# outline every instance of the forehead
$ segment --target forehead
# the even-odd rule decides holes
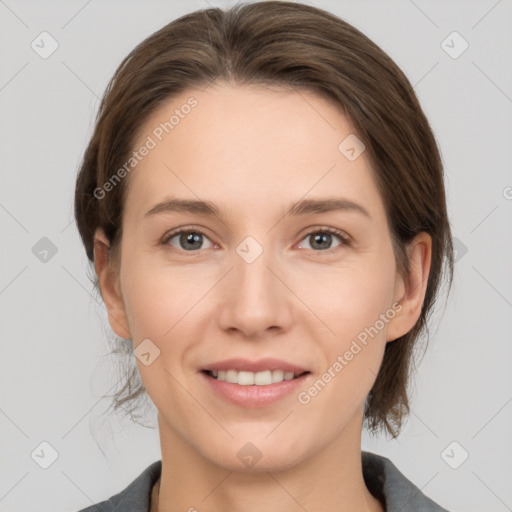
[[[309,194],[316,196],[337,193],[366,201],[375,212],[382,206],[372,176],[368,159],[364,151],[354,160],[347,159],[342,142],[356,136],[353,125],[337,105],[313,92],[305,90],[292,90],[283,87],[243,86],[217,84],[204,89],[189,89],[163,103],[144,123],[139,130],[135,150],[149,141],[150,149],[130,174],[126,207],[141,212],[153,203],[169,195],[196,199],[206,197],[218,204],[228,204],[246,210],[268,209],[277,202],[286,203],[300,199]]]

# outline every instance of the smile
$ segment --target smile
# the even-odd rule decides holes
[[[256,372],[246,371],[240,371],[233,369],[223,370],[206,371],[210,376],[217,380],[244,386],[254,385],[259,386],[266,386],[294,379],[307,372],[297,373],[278,369],[274,370],[268,370]]]

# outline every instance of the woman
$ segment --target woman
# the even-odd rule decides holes
[[[409,409],[407,390],[411,357],[446,270],[450,285],[453,271],[452,239],[446,209],[441,158],[431,128],[406,77],[386,54],[358,30],[326,11],[293,2],[261,2],[228,9],[206,9],[178,18],[142,42],[122,62],[107,89],[77,180],[74,213],[114,334],[130,342],[142,381],[128,399],[147,393],[157,409],[162,456],[117,496],[85,510],[188,511],[335,511],[443,510],[398,471],[389,459],[361,450],[362,427],[397,436]]]

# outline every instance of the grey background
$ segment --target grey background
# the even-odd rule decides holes
[[[158,432],[115,419],[102,422],[101,413],[109,403],[100,396],[112,389],[114,367],[100,357],[109,351],[104,308],[92,298],[85,254],[73,222],[73,190],[76,171],[92,129],[94,117],[106,83],[123,57],[149,34],[180,15],[209,5],[226,6],[233,2],[179,1],[76,1],[48,2],[0,0],[0,129],[1,165],[0,212],[2,247],[0,254],[0,305],[1,309],[0,408],[0,511],[72,511],[103,500],[120,491],[160,455]],[[511,1],[395,1],[317,1],[308,3],[329,10],[355,25],[386,50],[409,77],[437,136],[446,168],[449,212],[458,248],[454,287],[443,315],[443,297],[433,319],[430,347],[414,379],[411,419],[398,440],[363,438],[363,448],[386,456],[427,495],[451,511],[512,511],[512,371],[511,315],[512,309],[512,195],[511,150],[512,132]],[[48,31],[60,46],[51,56],[43,60],[30,46],[42,31]],[[455,30],[470,44],[458,58],[450,57],[440,44]],[[45,470],[31,456],[34,450],[48,458],[51,450],[39,444],[48,441],[59,457]],[[58,251],[43,262],[36,255],[42,237],[50,239]],[[447,39],[455,52],[461,41]],[[460,465],[464,449],[470,456]]]

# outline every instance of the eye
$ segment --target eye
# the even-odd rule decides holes
[[[219,246],[212,243],[205,233],[199,229],[179,229],[172,232],[165,236],[161,243],[176,251],[197,252],[202,249],[206,249]],[[333,241],[333,236],[341,241],[336,247],[344,245],[350,245],[350,240],[349,236],[339,230],[332,228],[317,228],[309,232],[301,241],[306,240],[310,240],[309,245],[306,249],[310,249],[316,252],[321,253],[331,254],[335,252],[334,250],[329,250]],[[205,240],[211,244],[206,247],[202,246]],[[171,240],[176,239],[174,243]]]
[[[311,241],[310,246],[305,249],[311,249],[317,252],[321,252],[330,254],[336,251],[330,250],[333,238],[333,235],[341,241],[336,247],[343,245],[349,245],[349,237],[339,230],[332,228],[324,228],[317,229],[308,233],[302,240],[306,240]]]
[[[177,250],[181,250],[189,252],[196,252],[201,249],[208,248],[210,247],[202,247],[204,239],[209,240],[201,230],[193,229],[185,230],[181,229],[170,233],[162,239],[162,244],[168,245]],[[178,248],[171,242],[173,239],[177,239]]]

